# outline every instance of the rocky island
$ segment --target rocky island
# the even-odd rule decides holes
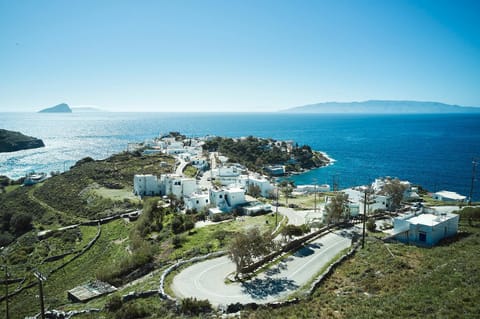
[[[45,146],[42,140],[34,137],[27,136],[19,132],[11,131],[0,129],[0,152],[12,152],[22,150],[37,148],[43,147]]]
[[[62,103],[55,106],[48,108],[43,109],[38,112],[40,113],[72,113],[72,111],[68,105],[69,104],[63,103]]]

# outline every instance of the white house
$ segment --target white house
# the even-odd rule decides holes
[[[210,197],[208,193],[194,193],[188,196],[184,196],[184,200],[186,209],[196,210],[199,211],[210,205]]]
[[[160,178],[150,174],[145,175],[134,175],[134,194],[141,196],[170,195],[174,195],[178,198],[182,198],[183,196],[187,196],[195,192],[197,189],[196,181],[190,178],[186,178],[172,174],[161,175]]]
[[[159,195],[161,192],[161,187],[157,176],[149,174],[134,175],[134,194],[140,196],[150,196]]]
[[[307,194],[317,192],[329,192],[330,190],[330,185],[326,184],[321,184],[323,185],[299,185],[295,188],[294,192],[300,193],[303,194]]]
[[[160,181],[161,185],[162,195],[173,195],[178,198],[182,198],[184,196],[188,196],[195,192],[197,188],[196,180],[191,178],[185,178],[178,175],[172,174],[167,174],[165,175],[161,175]]]
[[[348,195],[348,199],[354,210],[358,204],[358,214],[364,214],[364,199],[365,197],[363,188],[350,188],[342,191],[344,193]],[[371,194],[368,199],[366,207],[369,214],[374,212],[376,209],[387,210],[390,206],[390,198],[384,195]]]
[[[463,202],[466,200],[466,196],[464,196],[454,192],[446,191],[445,190],[443,191],[437,192],[432,195],[433,199],[441,201],[452,202]]]
[[[246,203],[245,194],[244,190],[237,188],[224,188],[220,189],[210,189],[210,196],[211,204],[216,205],[220,210],[224,212],[228,212],[232,209],[238,206]]]
[[[224,167],[219,167],[212,170],[212,178],[218,181],[224,186],[225,186],[238,183],[238,179],[242,171],[241,169],[235,166],[228,166]]]
[[[453,236],[457,233],[458,229],[459,216],[457,214],[449,213],[437,213],[433,214],[429,213],[419,215],[415,214],[410,214],[404,217],[394,218],[394,228],[393,232],[394,238],[402,242],[425,246],[432,246],[439,242],[441,239]]]
[[[257,186],[260,190],[260,192],[261,196],[266,198],[270,196],[271,192],[273,192],[274,188],[274,187],[270,182],[269,180],[264,177],[260,176],[247,176],[246,180],[245,181],[245,186],[246,190],[252,185]]]
[[[280,176],[285,174],[285,166],[281,165],[270,165],[268,166],[267,166],[263,169],[269,174],[275,176]]]

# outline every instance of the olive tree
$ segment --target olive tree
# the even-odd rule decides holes
[[[253,263],[256,259],[266,255],[275,249],[275,243],[270,233],[268,232],[262,234],[258,228],[250,228],[248,230],[234,234],[229,244],[228,249],[229,258],[236,264],[236,277],[249,265]]]
[[[391,198],[392,206],[391,208],[394,209],[400,207],[400,204],[403,198],[404,193],[407,188],[407,186],[408,185],[402,184],[400,180],[396,178],[388,181],[385,184],[383,191]]]
[[[348,210],[347,204],[348,202],[348,195],[343,193],[339,193],[332,197],[331,196],[329,202],[325,208],[327,213],[325,218],[327,224],[340,222],[341,220],[345,218],[346,214],[345,214]]]

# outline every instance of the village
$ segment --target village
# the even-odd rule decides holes
[[[226,157],[216,152],[205,152],[202,146],[210,137],[181,139],[175,134],[144,142],[147,147],[142,153],[146,155],[160,152],[175,156],[176,162],[175,173],[156,176],[149,174],[135,174],[133,184],[134,194],[138,196],[173,196],[183,201],[185,210],[206,211],[211,218],[219,214],[226,214],[234,212],[238,215],[248,215],[272,212],[275,205],[283,205],[277,200],[280,193],[288,197],[316,194],[327,194],[321,197],[323,201],[315,201],[313,210],[304,208],[295,213],[303,219],[305,224],[311,224],[315,222],[326,223],[328,214],[326,208],[335,195],[329,184],[315,185],[297,185],[293,187],[287,183],[280,183],[286,171],[284,165],[270,165],[263,168],[265,174],[249,171],[245,166],[231,161]],[[420,245],[432,246],[442,239],[457,234],[459,216],[451,213],[466,203],[467,197],[448,191],[440,191],[429,195],[434,200],[446,204],[435,207],[424,206],[422,198],[419,194],[419,188],[408,182],[388,177],[375,179],[371,185],[365,185],[344,189],[340,191],[345,197],[342,212],[345,218],[357,219],[363,216],[378,215],[378,229],[384,230],[393,239]],[[194,167],[196,172],[194,177],[187,177],[182,173],[188,165]],[[294,142],[288,141],[284,150],[291,150]],[[389,212],[391,217],[385,217],[384,212]],[[296,207],[291,203],[290,208]]]
[[[88,232],[83,248],[48,254],[42,267],[50,277],[82,255],[101,248],[102,229],[110,231],[119,226],[126,229],[115,234],[114,244],[123,246],[120,258],[89,275],[90,280],[70,284],[60,292],[74,305],[107,304],[116,298],[122,303],[160,295],[161,299],[177,304],[192,300],[205,301],[210,309],[228,313],[260,305],[270,307],[299,301],[298,295],[310,296],[335,269],[373,238],[386,245],[392,243],[429,249],[458,234],[460,217],[457,212],[469,204],[467,197],[448,191],[429,193],[417,185],[391,177],[378,177],[369,184],[342,189],[326,184],[295,185],[290,176],[329,164],[329,158],[323,155],[321,165],[306,168],[299,165],[298,155],[314,156],[315,152],[292,141],[278,141],[250,137],[231,139],[225,143],[251,143],[265,152],[279,152],[284,162],[268,163],[255,160],[256,165],[227,156],[211,146],[222,142],[221,138],[211,136],[191,138],[173,132],[138,144],[129,143],[127,152],[117,155],[121,160],[131,159],[137,168],[126,186],[118,187],[118,180],[108,178],[104,186],[89,184],[82,192],[88,195],[103,194],[95,200],[104,200],[103,196],[117,196],[122,203],[131,205],[103,218],[85,220],[55,229],[39,229],[36,235],[39,245],[47,245],[61,234]],[[97,162],[88,159],[80,162],[71,172],[91,166],[97,179],[102,169],[109,173],[121,163],[109,159]],[[65,177],[66,173],[46,179],[28,178],[24,188],[38,202],[35,191],[48,190],[53,180]],[[238,262],[236,249],[243,251],[233,244],[242,234],[247,237],[244,246],[249,246],[247,262]],[[141,251],[131,251],[133,239],[149,247],[149,257],[140,261]],[[262,246],[265,235],[272,241],[259,254],[254,246]],[[153,264],[154,257],[164,252],[168,253],[162,263]],[[49,276],[34,272],[40,286]],[[131,290],[137,285],[151,287],[152,283],[158,287],[147,290]],[[135,235],[136,229],[143,229],[141,235]],[[153,167],[162,174],[151,174]],[[123,260],[129,260],[131,265],[124,266]],[[16,293],[25,289],[22,284]],[[129,170],[131,164],[122,164]]]

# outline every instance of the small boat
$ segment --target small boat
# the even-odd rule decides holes
[[[47,179],[47,174],[43,172],[39,173],[33,172],[27,174],[23,183],[23,185],[29,186],[32,185],[42,182]]]

